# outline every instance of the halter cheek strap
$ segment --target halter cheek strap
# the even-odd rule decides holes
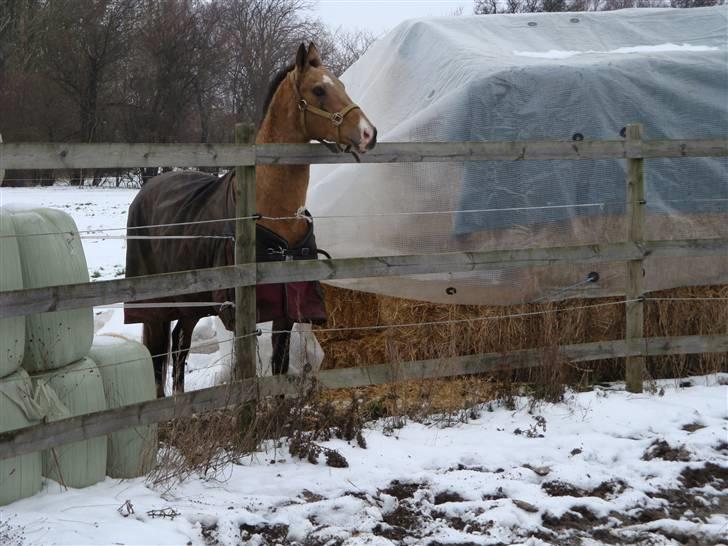
[[[342,146],[341,131],[341,127],[347,114],[355,109],[359,109],[359,106],[353,103],[348,105],[340,111],[333,113],[310,105],[302,97],[298,88],[298,83],[296,75],[296,68],[289,72],[289,77],[297,99],[297,104],[300,114],[300,125],[305,137],[310,140],[306,122],[306,112],[328,119],[337,130],[337,140],[336,144]]]

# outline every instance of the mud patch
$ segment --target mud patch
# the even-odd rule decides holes
[[[442,491],[444,492],[437,493],[434,498],[434,504],[439,505],[450,502],[462,502],[466,500],[460,495],[456,492],[452,491]]]
[[[719,491],[723,491],[728,489],[728,467],[709,462],[702,467],[692,468],[688,467],[683,470],[678,478],[686,488],[698,488],[710,485]]]
[[[706,426],[696,422],[692,423],[690,423],[685,425],[681,427],[683,431],[691,433],[701,429],[706,428]]]
[[[603,499],[607,499],[612,498],[622,493],[627,487],[625,483],[621,480],[611,480],[603,482],[595,488],[591,490],[582,489],[568,483],[556,480],[556,481],[545,482],[541,487],[548,494],[553,497],[571,496],[572,497],[595,497]]]
[[[426,486],[426,484],[414,482],[401,482],[398,480],[393,480],[387,488],[380,490],[380,492],[394,497],[401,501],[413,497],[416,491]]]
[[[217,523],[206,525],[203,523],[201,523],[201,533],[205,546],[215,546],[219,544],[218,539],[218,527]]]
[[[542,519],[543,525],[553,530],[576,529],[582,531],[590,531],[596,526],[604,524],[607,518],[600,518],[595,515],[585,506],[576,505],[559,517],[556,517],[549,513],[543,514]]]
[[[691,460],[690,454],[683,446],[673,447],[663,440],[656,440],[650,445],[642,456],[642,460],[649,461],[655,459],[659,459],[667,461],[674,461],[687,462]]]
[[[278,524],[268,525],[263,523],[254,525],[246,524],[240,524],[240,531],[241,539],[244,543],[247,541],[251,541],[256,535],[267,544],[274,544],[278,543],[287,544],[286,538],[288,534],[289,526],[282,524]]]
[[[377,524],[373,530],[374,534],[395,542],[400,541],[407,537],[420,537],[420,530],[423,526],[424,522],[429,520],[430,518],[418,511],[407,501],[401,501],[397,508],[383,517],[383,524]]]

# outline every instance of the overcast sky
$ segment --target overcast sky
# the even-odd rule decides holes
[[[362,29],[371,31],[378,35],[392,29],[403,20],[412,18],[428,16],[449,15],[462,6],[464,14],[472,14],[474,2],[470,0],[318,0],[313,13],[333,28],[341,26],[348,30]]]

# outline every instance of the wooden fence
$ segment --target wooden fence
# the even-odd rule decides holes
[[[661,257],[728,256],[728,238],[659,241],[643,241],[644,209],[644,159],[672,157],[728,157],[728,140],[642,140],[639,125],[630,125],[624,141],[556,141],[432,143],[382,143],[361,158],[363,163],[623,159],[627,161],[627,216],[629,240],[619,243],[492,251],[252,264],[255,249],[254,218],[236,221],[236,264],[231,266],[116,280],[0,292],[0,318],[229,288],[236,287],[236,352],[238,359],[235,381],[227,384],[142,403],[0,433],[0,460],[140,425],[155,423],[204,411],[228,407],[271,395],[294,395],[300,390],[299,379],[291,377],[254,378],[254,293],[256,284],[280,282],[477,271],[574,263],[625,262],[629,281],[625,289],[626,339],[559,347],[560,358],[575,362],[617,358],[627,358],[627,390],[641,392],[644,360],[647,356],[700,353],[728,353],[728,335],[643,338],[644,295],[641,281],[645,259]],[[254,216],[255,165],[354,162],[349,154],[332,154],[320,145],[251,145],[252,131],[239,129],[235,145],[67,144],[0,144],[0,169],[29,167],[50,169],[147,167],[152,166],[237,166],[238,200],[237,217]],[[355,387],[411,379],[458,376],[542,365],[548,356],[541,348],[498,354],[487,354],[319,372],[317,379],[323,387]]]

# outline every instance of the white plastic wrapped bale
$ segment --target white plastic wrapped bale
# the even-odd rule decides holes
[[[12,220],[17,237],[24,288],[35,288],[62,284],[81,283],[89,281],[86,259],[74,220],[67,214],[58,210],[38,208],[33,210],[5,209],[3,215],[7,212]],[[86,356],[93,340],[93,320],[92,307],[31,315],[26,317],[26,340],[22,366],[31,373],[59,368]]]
[[[101,375],[109,409],[156,399],[156,390],[151,355],[145,346],[137,342],[114,336],[97,336],[88,356],[97,364]],[[157,448],[157,425],[149,425],[125,430],[110,434],[108,440],[107,475],[114,478],[131,478],[141,476],[147,473],[155,463]]]
[[[0,211],[0,291],[19,289],[23,288],[23,282],[19,251],[13,223],[9,215],[1,208]],[[0,319],[0,378],[12,374],[20,367],[23,359],[25,340],[25,316]]]
[[[47,408],[48,420],[53,421],[107,409],[107,405],[101,375],[94,361],[89,358],[85,358],[62,368],[31,376],[37,391],[36,397],[44,397],[43,405]],[[89,486],[105,479],[107,455],[107,436],[100,436],[43,451],[43,475],[69,487],[81,488]]]
[[[22,369],[0,380],[0,433],[37,424],[42,416],[32,399],[32,385],[29,375]],[[20,499],[31,496],[41,489],[41,473],[42,465],[40,452],[29,454],[0,461],[0,507]]]

